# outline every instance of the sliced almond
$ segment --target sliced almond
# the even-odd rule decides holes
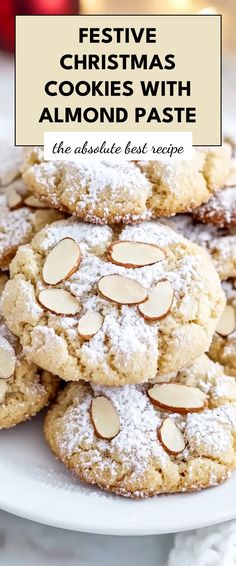
[[[16,365],[16,359],[14,350],[10,343],[4,338],[1,337],[0,346],[0,379],[9,379],[14,373]]]
[[[100,438],[109,440],[115,437],[119,433],[120,429],[120,424],[119,417],[111,401],[107,397],[103,396],[98,396],[93,399],[91,405],[91,416],[96,435]]]
[[[216,332],[222,336],[225,337],[232,333],[236,328],[236,315],[235,310],[232,305],[226,305],[226,306],[216,328]]]
[[[22,196],[18,193],[17,192],[14,187],[11,187],[7,192],[7,203],[10,210],[14,210],[22,206],[23,202]]]
[[[91,311],[88,311],[87,313],[80,318],[78,325],[78,331],[80,335],[81,336],[85,339],[89,339],[93,337],[100,329],[102,327],[103,321],[103,317],[100,313]]]
[[[160,408],[168,411],[186,414],[192,412],[197,412],[203,410],[206,404],[207,397],[206,394],[196,387],[192,387],[180,384],[181,383],[164,383],[158,384],[148,390],[148,395],[152,403]]]
[[[145,301],[147,297],[147,290],[140,284],[136,281],[130,278],[120,275],[113,274],[115,275],[102,276],[98,283],[98,289],[102,296],[108,300],[118,304],[131,305],[139,304]]]
[[[159,281],[149,294],[148,299],[145,303],[138,307],[140,313],[145,319],[153,321],[162,319],[168,314],[171,308],[173,302],[174,292],[173,288],[171,284],[168,280]]]
[[[134,268],[141,267],[154,264],[159,261],[163,259],[166,255],[165,251],[157,245],[143,242],[129,241],[116,241],[109,246],[108,251],[108,258],[112,263],[130,268]]]
[[[43,276],[44,282],[51,285],[55,285],[69,278],[77,269],[80,263],[81,259],[81,255],[80,248],[76,241],[71,238],[67,237],[59,241],[50,252],[47,257],[43,267]]]
[[[35,208],[40,208],[45,209],[49,207],[44,203],[40,201],[35,197],[32,195],[30,195],[24,199],[24,204],[28,206],[28,207]]]
[[[39,294],[39,303],[48,310],[55,314],[72,316],[78,313],[80,309],[80,301],[69,292],[65,290],[61,289],[55,289],[50,288],[42,290]]]
[[[158,431],[158,437],[163,446],[167,451],[167,452],[171,454],[176,455],[182,452],[186,445],[184,437],[181,431],[170,417],[166,417],[162,423]]]

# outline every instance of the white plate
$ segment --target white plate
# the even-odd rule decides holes
[[[63,528],[93,533],[116,535],[143,535],[173,532],[202,527],[236,517],[236,476],[221,486],[193,494],[170,495],[135,501],[107,494],[97,489],[85,486],[74,478],[52,455],[44,440],[42,432],[42,416],[11,430],[0,432],[0,508],[20,516],[43,523]]]

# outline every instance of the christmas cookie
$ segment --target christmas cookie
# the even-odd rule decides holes
[[[234,159],[234,166],[231,171],[229,176],[226,181],[224,188],[213,195],[209,201],[193,211],[194,218],[203,222],[215,225],[221,228],[236,228],[236,163]]]
[[[194,150],[193,159],[189,162],[174,162],[170,164],[158,162],[148,162],[136,164],[129,162],[118,163],[98,162],[90,163],[86,161],[82,163],[65,162],[44,162],[42,150],[36,149],[31,152],[24,165],[24,179],[35,196],[50,206],[66,212],[93,223],[134,223],[146,218],[172,215],[178,212],[190,210],[208,200],[214,190],[222,186],[229,171],[230,165],[231,147],[226,144],[221,148],[213,150]]]
[[[178,215],[174,218],[162,219],[163,222],[170,227],[207,250],[211,257],[219,275],[222,280],[226,280],[232,277],[236,277],[236,233],[232,230],[226,230],[220,229],[215,226],[207,225],[193,220],[192,215]]]
[[[235,280],[224,282],[223,286],[227,299],[227,303],[223,312],[222,316],[219,321],[209,350],[209,355],[212,359],[221,363],[224,367],[227,373],[236,377],[236,295]]]
[[[193,491],[216,485],[225,480],[236,466],[236,384],[234,378],[224,375],[223,369],[202,355],[188,370],[179,373],[174,381],[145,385],[127,385],[123,387],[113,388],[80,382],[67,385],[46,417],[45,424],[45,436],[53,452],[79,479],[111,492],[128,497],[145,497],[163,493]]]
[[[21,178],[19,178],[6,187],[4,194],[0,194],[0,269],[7,269],[19,245],[23,244],[30,241],[37,231],[41,230],[43,226],[62,217],[60,213],[54,210],[44,209],[41,204],[33,196],[28,193],[25,184]]]
[[[6,285],[3,304],[4,314],[11,330],[19,336],[27,357],[42,367],[66,380],[77,381],[81,379],[111,385],[146,382],[154,378],[158,369],[160,375],[184,367],[203,352],[208,350],[214,330],[224,307],[225,299],[218,276],[205,251],[187,240],[163,224],[153,221],[114,230],[107,226],[98,226],[81,223],[72,218],[51,224],[36,235],[31,244],[20,247],[11,265],[11,279]]]
[[[58,390],[59,384],[59,380],[48,372],[40,369],[33,363],[26,360],[22,353],[22,349],[18,339],[8,330],[0,312],[0,428],[8,428],[28,419],[38,412],[50,402],[55,396]],[[0,275],[0,293],[4,285],[4,276]],[[1,307],[1,297],[0,299],[0,309]]]

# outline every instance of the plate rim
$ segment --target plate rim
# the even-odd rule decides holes
[[[54,457],[42,434],[43,413],[30,421],[8,430],[1,430],[0,441],[1,454],[0,465],[0,508],[14,515],[43,524],[69,530],[102,535],[123,536],[140,536],[165,534],[196,529],[224,522],[236,518],[236,473],[220,485],[191,493],[165,494],[144,499],[131,499],[112,494],[101,490],[95,486],[89,486],[77,480],[63,464]]]
[[[178,528],[172,525],[167,528],[161,529],[153,524],[153,527],[142,525],[137,525],[124,523],[118,527],[111,524],[99,526],[96,518],[91,517],[88,521],[88,517],[83,517],[79,513],[75,521],[74,514],[72,517],[61,514],[59,515],[53,511],[53,505],[45,506],[45,498],[41,497],[41,505],[37,508],[25,498],[25,494],[24,490],[18,490],[19,495],[17,499],[13,497],[14,489],[9,498],[9,490],[4,488],[3,482],[0,497],[0,507],[1,509],[14,515],[38,523],[62,529],[87,533],[94,534],[114,536],[145,536],[167,534],[192,530],[214,525],[228,521],[236,518],[236,508],[228,511],[227,506],[223,512],[220,506],[214,505],[211,518],[203,518],[199,523],[199,516],[196,517],[193,511],[191,522],[181,520]],[[199,492],[192,493],[172,494],[164,494],[159,497],[164,498],[177,498],[181,496],[185,498],[190,503],[189,497],[197,497],[210,490],[218,490],[226,484],[222,484]],[[48,504],[47,495],[48,491],[52,493],[52,498],[54,498],[54,490],[52,486],[41,484],[45,490],[46,499]],[[29,485],[29,490],[33,485],[36,490],[37,481],[27,477],[24,479]],[[143,501],[158,500],[158,497],[135,501],[141,506]],[[89,493],[82,496],[89,500],[93,495]],[[129,500],[125,499],[131,506],[134,500]],[[10,476],[14,477],[14,473],[9,472]],[[69,495],[76,495],[72,490]],[[99,506],[99,498],[95,495],[97,501]],[[0,478],[1,476],[1,467],[0,469]],[[230,482],[230,479],[226,481]]]
[[[51,520],[42,516],[38,516],[33,513],[27,512],[10,505],[3,505],[0,501],[0,509],[13,515],[39,524],[69,531],[108,536],[153,536],[165,535],[191,531],[216,525],[227,522],[236,518],[236,512],[226,516],[222,520],[222,517],[210,522],[209,521],[203,522],[199,525],[197,522],[190,525],[183,526],[179,529],[157,530],[155,528],[146,530],[143,533],[143,529],[135,529],[129,530],[121,528],[118,530],[111,527],[103,529],[93,526],[86,526],[82,523],[75,525],[72,520],[71,524],[57,519]]]

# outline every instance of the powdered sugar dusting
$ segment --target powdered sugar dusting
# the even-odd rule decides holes
[[[11,248],[15,248],[19,245],[24,243],[29,240],[31,233],[33,236],[33,222],[34,216],[32,212],[28,209],[24,207],[17,210],[12,211],[8,210],[6,196],[1,194],[0,199],[0,256],[8,253],[8,250],[11,251]]]
[[[232,444],[232,432],[235,432],[236,428],[236,405],[224,405],[211,411],[207,410],[201,413],[188,415],[186,426],[186,432],[190,446],[204,456],[222,459],[227,452],[231,450]]]
[[[100,395],[104,395],[111,400],[119,416],[120,422],[120,433],[109,443],[101,439],[96,439],[97,447],[93,456],[97,462],[99,457],[99,466],[103,466],[103,452],[109,453],[110,457],[114,456],[120,458],[125,465],[139,474],[143,472],[148,466],[151,457],[161,461],[163,466],[168,459],[168,457],[157,439],[157,429],[160,425],[162,420],[160,416],[150,403],[146,394],[139,388],[135,386],[127,386],[112,389],[100,386],[93,386],[92,390],[95,396]],[[93,396],[92,393],[87,395],[79,406],[71,409],[66,414],[64,418],[64,428],[63,437],[60,441],[61,449],[69,456],[73,453],[80,444],[85,444],[87,449],[91,448],[95,440],[94,430],[89,411]]]
[[[182,331],[183,326],[193,320],[203,327],[201,339],[206,340],[206,327],[211,323],[213,302],[218,310],[217,297],[222,301],[220,285],[214,270],[208,282],[208,274],[203,273],[206,259],[204,254],[178,234],[162,224],[155,222],[113,230],[106,226],[91,226],[71,219],[53,223],[36,235],[31,245],[20,249],[11,265],[11,275],[13,279],[8,285],[4,295],[4,305],[10,304],[7,316],[8,323],[20,337],[25,325],[28,336],[24,345],[26,354],[38,364],[68,380],[73,380],[83,378],[90,381],[93,377],[97,382],[112,384],[134,383],[147,381],[155,377],[160,358],[159,329],[163,323],[158,321],[148,324],[140,314],[136,306],[120,305],[110,302],[98,294],[98,280],[105,275],[118,274],[135,280],[149,291],[160,280],[164,278],[170,281],[174,290],[174,300],[170,312],[164,321],[169,323],[171,333],[173,327],[171,346],[177,350],[185,343],[188,347],[183,352],[184,359],[181,368],[186,361],[186,355],[191,347],[186,330]],[[103,317],[103,325],[91,339],[85,341],[78,335],[78,317],[61,317],[40,308],[37,299],[39,293],[45,286],[41,273],[46,256],[55,244],[65,237],[71,237],[79,244],[82,254],[82,259],[77,271],[58,285],[80,299],[81,305],[80,316],[89,311],[99,312]],[[107,257],[106,248],[118,238],[154,243],[162,247],[165,252],[163,259],[152,265],[131,269],[113,264]],[[13,288],[17,307],[15,314],[10,306]],[[213,298],[208,287],[214,282],[216,289]],[[200,307],[199,299],[200,295],[205,297],[204,308]],[[164,344],[165,356],[168,351],[168,346]],[[46,366],[47,356],[50,361]],[[56,356],[59,358],[54,366]]]
[[[86,161],[78,163],[74,162],[36,162],[28,170],[26,165],[25,178],[27,182],[41,198],[46,200],[54,206],[91,221],[104,224],[109,218],[112,222],[141,220],[150,216],[146,208],[146,201],[151,191],[151,185],[145,176],[132,162],[99,162],[95,161],[91,164]]]
[[[156,244],[166,247],[176,243],[181,243],[180,237],[172,230],[165,228],[164,231],[161,222],[152,221],[150,222],[145,222],[139,225],[135,226],[126,226],[122,231],[119,238],[122,240],[133,240]]]
[[[34,239],[32,246],[45,252],[54,247],[57,242],[66,237],[71,237],[79,243],[83,252],[91,252],[104,253],[107,246],[112,240],[113,232],[111,228],[107,226],[102,227],[94,225],[90,225],[79,221],[73,218],[68,219],[63,221],[55,222],[51,225],[50,230],[47,228]]]
[[[182,215],[180,214],[175,217],[163,219],[161,219],[162,222],[174,230],[183,235],[187,238],[197,243],[201,243],[203,245],[207,245],[212,239],[217,237],[221,232],[216,227],[212,226],[204,225],[200,223],[195,223],[193,220],[191,215]]]
[[[211,255],[217,271],[222,279],[226,279],[236,276],[236,235],[234,231],[224,230],[210,224],[204,224],[200,222],[195,222],[191,215],[177,215],[175,218],[161,219],[162,222],[192,241],[205,248]]]
[[[121,266],[114,265],[107,261],[105,257],[98,257],[88,252],[95,247],[104,250],[104,243],[111,241],[112,233],[110,228],[106,227],[90,226],[70,220],[54,224],[45,230],[46,235],[36,237],[33,244],[36,248],[41,241],[44,252],[57,242],[61,237],[72,236],[79,244],[84,253],[78,272],[74,273],[64,284],[65,288],[82,301],[84,313],[90,310],[99,311],[105,318],[102,328],[91,340],[81,345],[81,353],[82,359],[91,368],[98,364],[102,364],[104,349],[104,344],[107,340],[107,349],[111,348],[114,356],[114,367],[119,362],[126,371],[130,370],[134,374],[143,363],[142,359],[149,362],[150,368],[154,368],[158,360],[158,341],[156,329],[158,323],[148,326],[138,313],[136,308],[121,306],[118,311],[116,306],[109,303],[97,295],[97,283],[102,276],[115,273],[132,278],[148,289],[153,287],[157,281],[164,277],[170,280],[175,290],[174,305],[181,294],[187,293],[194,281],[196,286],[201,290],[202,284],[201,279],[196,277],[198,258],[180,252],[180,256],[174,270],[169,269],[169,258],[146,268],[129,269]],[[157,242],[171,253],[171,244],[180,242],[180,238],[176,233],[156,223],[145,224],[126,228],[121,233],[121,239],[129,239],[153,242]],[[62,323],[71,339],[75,339],[75,329],[71,319],[63,318]],[[43,287],[42,282],[37,282],[38,290]],[[49,315],[53,324],[54,315]],[[103,370],[106,375],[107,369],[105,364]]]
[[[157,410],[151,403],[147,395],[146,387],[127,385],[123,387],[111,388],[98,385],[91,385],[91,390],[88,389],[81,400],[81,394],[76,400],[76,389],[73,390],[74,401],[61,418],[60,430],[57,434],[57,441],[60,447],[60,453],[68,458],[80,449],[89,451],[89,466],[99,464],[99,473],[103,470],[103,466],[107,466],[107,458],[109,458],[109,469],[111,473],[117,462],[121,462],[124,473],[132,473],[133,480],[137,480],[151,465],[165,469],[171,460],[177,464],[185,461],[190,462],[192,458],[203,456],[225,462],[232,451],[233,442],[231,433],[236,431],[236,405],[229,403],[215,409],[207,409],[198,414],[190,414],[186,416],[172,413],[169,415],[183,432],[187,444],[183,453],[177,456],[170,456],[159,442],[157,432],[163,420],[169,413]],[[110,441],[99,439],[95,435],[90,413],[90,409],[92,398],[103,394],[111,401],[117,412],[120,422],[120,431],[117,436]]]
[[[221,203],[226,213],[226,215],[229,215],[229,222],[233,214],[235,214],[236,204],[236,187],[234,186],[235,187],[230,187],[226,188],[223,190],[218,192],[216,196],[218,196],[219,203],[219,207]]]
[[[211,250],[216,246],[221,248],[222,254],[227,255],[230,248],[230,255],[232,255],[232,245],[234,244],[236,250],[236,236],[230,234],[228,231],[219,229],[215,226],[202,224],[202,223],[194,221],[191,215],[178,215],[174,218],[162,219],[162,222],[187,238],[194,242]]]
[[[208,202],[195,211],[194,210],[196,217],[204,222],[211,222],[216,225],[223,228],[228,226],[233,227],[236,223],[236,187],[226,187],[215,194],[212,197]]]
[[[147,176],[154,185],[154,192],[161,187],[166,189],[171,195],[177,195],[181,193],[182,185],[184,179],[187,179],[194,175],[199,175],[200,170],[204,163],[204,152],[193,149],[193,153],[191,161],[166,162],[156,161],[140,161],[138,164],[141,170],[147,174]]]
[[[96,161],[89,163],[87,161],[76,163],[72,161],[67,163],[67,167],[63,173],[71,186],[74,187],[75,179],[79,174],[79,182],[82,189],[89,189],[86,195],[86,190],[81,196],[81,209],[89,204],[92,208],[99,200],[105,188],[108,190],[111,197],[118,197],[121,187],[125,191],[126,197],[136,195],[138,189],[141,193],[144,189],[148,192],[149,185],[147,181],[136,166],[130,162],[116,162]],[[55,174],[57,167],[64,167],[64,162],[57,162],[57,164],[50,162],[45,162],[42,169],[38,168],[36,176],[38,182],[43,182],[42,173],[45,171],[51,175]],[[76,199],[75,192],[72,190],[68,192],[70,203],[75,203]]]

